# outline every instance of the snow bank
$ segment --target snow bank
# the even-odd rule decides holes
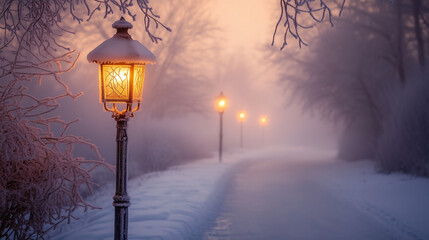
[[[222,201],[228,181],[237,167],[250,162],[265,155],[269,152],[272,156],[273,149],[260,151],[251,151],[233,154],[225,154],[223,163],[219,163],[217,158],[207,159],[173,168],[163,172],[149,174],[131,181],[128,186],[128,191],[131,198],[131,205],[129,209],[129,239],[172,239],[176,240],[185,239],[199,239],[210,222],[216,217],[219,206]],[[113,239],[114,211],[112,204],[112,196],[114,192],[114,186],[105,186],[106,190],[96,194],[90,201],[96,206],[102,207],[102,210],[93,210],[86,213],[77,213],[80,219],[69,224],[63,224],[49,234],[48,239]]]
[[[384,226],[401,239],[416,239],[418,240],[429,239],[429,207],[427,207],[429,200],[429,181],[427,178],[417,177],[404,174],[380,174],[376,172],[373,161],[360,161],[351,163],[333,163],[327,170],[322,173],[323,184],[329,187],[338,196],[349,202],[366,214]]]

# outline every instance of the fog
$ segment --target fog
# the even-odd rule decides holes
[[[319,237],[323,231],[329,240],[335,227],[341,234],[350,234],[351,238],[358,236],[378,219],[381,225],[373,229],[373,237],[384,232],[427,239],[427,178],[429,174],[429,83],[428,79],[429,1],[330,0],[310,1],[211,0],[153,1],[70,1],[68,7],[58,0],[44,1],[6,1],[2,4],[0,60],[0,150],[1,156],[0,219],[11,219],[0,230],[0,236],[20,238],[42,237],[46,228],[71,219],[76,208],[91,209],[89,193],[96,188],[95,199],[106,204],[111,197],[117,148],[121,141],[116,142],[117,123],[110,112],[103,110],[99,90],[99,65],[87,61],[87,54],[116,33],[111,24],[123,17],[134,26],[128,32],[157,56],[157,64],[147,66],[140,110],[128,119],[128,174],[138,205],[138,221],[145,222],[148,231],[138,228],[136,234],[174,234],[164,239],[180,239],[170,230],[174,229],[185,239],[203,234],[217,216],[216,225],[207,234],[217,236],[228,223],[218,211],[224,201],[227,213],[234,213],[236,223],[249,223],[247,234],[258,228],[248,222],[247,213],[253,213],[262,235],[307,232]],[[111,234],[111,219],[92,214],[98,219],[80,221],[94,234]],[[217,113],[215,100],[221,93],[228,98],[224,114]],[[223,122],[223,163],[218,163],[220,116]],[[127,198],[119,188],[113,200],[126,210]],[[344,216],[354,221],[348,223],[339,217],[338,205],[352,206]],[[94,231],[93,220],[110,222],[100,231]],[[270,231],[272,216],[282,212],[282,216],[275,217],[279,231]],[[356,226],[354,220],[364,224],[353,233],[347,227]],[[247,114],[241,123],[237,115],[242,111]],[[313,228],[310,223],[331,228]],[[411,181],[405,174],[419,176]],[[155,227],[172,227],[166,232]],[[235,204],[229,211],[228,199]],[[73,231],[88,237],[86,231]],[[382,238],[392,239],[389,233]],[[105,210],[105,216],[114,216]]]
[[[380,142],[398,138],[392,137],[385,138],[384,129],[390,127],[396,130],[396,118],[401,119],[402,110],[395,111],[393,104],[397,101],[409,101],[402,92],[416,85],[424,75],[425,49],[422,40],[428,29],[416,25],[413,31],[412,12],[407,4],[395,3],[382,5],[370,0],[360,5],[351,2],[345,9],[341,18],[335,20],[334,28],[326,22],[316,25],[310,30],[302,28],[299,36],[308,46],[300,46],[293,37],[288,38],[288,46],[281,51],[278,42],[283,39],[283,34],[276,35],[272,46],[274,28],[279,18],[276,2],[248,1],[204,1],[191,0],[178,2],[158,1],[153,6],[165,25],[171,28],[171,32],[161,27],[152,30],[152,34],[163,39],[157,43],[151,42],[142,23],[142,16],[136,15],[136,22],[129,19],[135,27],[129,31],[132,37],[147,46],[157,57],[157,64],[148,67],[144,86],[142,108],[129,123],[129,154],[136,164],[145,163],[139,169],[147,171],[164,169],[171,165],[205,157],[216,154],[218,148],[219,116],[214,107],[214,101],[221,91],[229,98],[228,105],[223,117],[224,151],[240,151],[240,125],[236,115],[243,110],[248,114],[243,126],[244,148],[260,148],[271,145],[294,146],[335,149],[339,147],[339,157],[346,160],[373,159],[383,156],[386,151],[378,146],[390,146]],[[68,131],[89,139],[99,147],[102,155],[108,162],[113,163],[115,155],[115,122],[99,103],[98,66],[86,60],[87,53],[114,34],[111,24],[118,19],[120,15],[94,15],[91,21],[79,24],[66,14],[62,22],[70,22],[69,28],[76,34],[66,34],[58,40],[81,54],[73,70],[62,75],[73,93],[84,92],[77,100],[62,99],[61,107],[54,113],[69,121],[79,118],[79,122],[72,125]],[[33,86],[32,93],[44,95],[62,89],[51,89],[50,82],[46,81],[40,86]],[[258,120],[261,115],[268,116],[268,124],[260,127]],[[85,149],[76,149],[79,154],[88,155]],[[413,38],[415,32],[420,32],[424,35]],[[373,19],[377,19],[377,25],[371,26]],[[332,7],[333,12],[338,12],[338,8]]]
[[[335,147],[335,133],[333,125],[322,121],[316,116],[303,112],[302,108],[295,103],[289,103],[290,98],[289,93],[278,85],[279,72],[270,67],[271,63],[266,57],[266,48],[270,43],[272,36],[275,6],[257,1],[239,1],[231,2],[226,0],[207,3],[198,3],[191,1],[187,4],[167,3],[163,0],[155,5],[165,24],[172,28],[172,32],[162,31],[157,32],[164,40],[157,44],[151,43],[137,17],[130,32],[133,38],[145,44],[157,57],[157,64],[147,68],[143,97],[143,107],[129,122],[129,154],[132,161],[145,161],[142,150],[151,151],[171,152],[167,157],[159,152],[154,155],[160,158],[172,158],[174,154],[181,162],[217,154],[219,127],[219,115],[214,108],[214,100],[222,90],[229,99],[229,103],[224,115],[224,151],[239,151],[239,123],[236,114],[241,110],[246,111],[247,117],[244,123],[244,148],[256,148],[274,144],[331,148]],[[119,17],[115,15],[104,19],[100,18],[78,24],[70,25],[76,34],[61,39],[81,53],[74,70],[62,76],[72,91],[85,93],[75,100],[67,99],[62,100],[60,109],[54,112],[69,121],[77,118],[81,120],[70,127],[70,132],[88,139],[97,145],[102,155],[108,162],[113,163],[115,156],[115,122],[109,113],[104,111],[99,101],[98,66],[86,60],[86,55],[99,44],[112,36],[115,32],[110,25]],[[257,121],[262,114],[268,116],[268,122],[264,131]],[[199,34],[187,31],[188,27],[200,27]],[[38,88],[50,90],[49,82],[43,82]],[[77,149],[82,154],[87,154],[85,149]],[[184,15],[193,11],[194,15]],[[195,25],[196,21],[204,24]]]
[[[222,91],[229,99],[224,118],[224,149],[231,152],[239,150],[240,125],[236,114],[243,109],[248,115],[244,124],[244,148],[259,148],[270,145],[295,146],[336,149],[338,144],[340,158],[350,160],[383,158],[393,139],[399,139],[411,132],[420,131],[416,119],[393,105],[400,103],[406,110],[408,105],[425,106],[424,100],[407,97],[411,92],[420,91],[419,83],[426,77],[428,47],[424,45],[428,35],[428,27],[424,17],[427,12],[425,4],[396,2],[390,3],[368,0],[360,4],[348,1],[344,8],[335,1],[322,9],[330,8],[329,19],[322,19],[318,14],[295,19],[295,28],[284,18],[288,11],[279,12],[278,3],[253,0],[227,1],[161,1],[154,2],[152,6],[162,24],[154,22],[147,32],[144,14],[131,14],[117,12],[110,14],[95,11],[93,15],[84,8],[76,8],[72,14],[63,11],[57,20],[61,27],[51,26],[53,32],[47,31],[48,40],[38,39],[43,44],[58,44],[56,48],[39,49],[41,58],[47,58],[41,52],[53,55],[73,50],[70,59],[77,59],[75,67],[61,76],[68,88],[56,83],[52,76],[41,77],[38,82],[27,80],[52,74],[52,62],[65,69],[73,63],[63,59],[46,63],[38,57],[37,49],[24,49],[21,57],[31,61],[18,61],[20,67],[29,73],[19,73],[25,80],[21,84],[30,88],[27,92],[37,97],[60,96],[66,92],[67,97],[59,97],[61,106],[46,116],[60,116],[67,121],[80,120],[68,128],[69,133],[84,137],[98,146],[103,157],[110,163],[114,162],[115,123],[108,112],[104,112],[99,100],[98,66],[87,61],[86,57],[90,51],[114,34],[111,24],[124,15],[134,26],[129,33],[154,53],[158,63],[148,67],[143,92],[142,108],[129,123],[130,145],[130,157],[134,159],[159,159],[157,164],[166,160],[164,168],[172,164],[201,158],[215,154],[218,147],[219,115],[214,108],[214,100]],[[3,75],[6,82],[11,80],[9,65],[13,67],[14,42],[5,42],[5,47],[12,50],[4,53]],[[95,154],[77,147],[76,154],[91,157]],[[268,116],[268,124],[260,127],[258,120],[261,115]],[[410,124],[415,130],[402,131],[402,124]],[[418,137],[424,147],[426,135]],[[131,10],[139,13],[140,9],[130,5]],[[42,65],[49,74],[40,74]],[[79,20],[75,16],[91,15]],[[15,102],[20,112],[24,108]],[[82,95],[75,99],[72,94]],[[399,141],[393,145],[404,145]]]

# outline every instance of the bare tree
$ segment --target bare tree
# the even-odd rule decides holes
[[[331,26],[335,25],[333,20],[335,16],[341,16],[345,6],[346,0],[279,0],[280,6],[280,16],[275,26],[271,45],[274,45],[279,29],[283,29],[282,42],[281,50],[287,45],[290,37],[297,40],[300,47],[307,45],[302,36],[301,30],[309,29],[320,23],[327,21]],[[429,24],[428,17],[428,7],[426,3],[420,0],[415,0],[403,2],[402,0],[391,0],[387,1],[379,1],[379,3],[388,2],[395,5],[397,10],[396,15],[396,20],[395,24],[398,38],[394,41],[399,45],[396,46],[398,65],[398,71],[401,81],[405,82],[405,74],[401,57],[403,47],[400,43],[403,36],[402,29],[407,22],[413,22],[412,26],[406,26],[413,29],[414,31],[417,48],[418,61],[421,67],[424,68],[426,61],[427,52],[425,46],[425,37],[428,33]],[[356,8],[356,6],[365,5],[365,2],[355,1],[351,1],[347,8]],[[403,17],[404,12],[412,17],[412,21],[409,21],[408,16]],[[371,12],[370,8],[363,10]]]
[[[220,50],[214,47],[216,43],[219,31],[210,14],[210,7],[213,1],[209,1],[189,0],[184,2],[165,1],[159,2],[163,7],[162,15],[167,17],[164,20],[174,31],[164,38],[163,42],[157,46],[154,52],[157,57],[158,63],[150,68],[148,75],[149,80],[145,84],[145,91],[143,104],[144,112],[153,117],[160,118],[170,115],[177,115],[191,113],[205,114],[207,110],[206,104],[209,99],[207,99],[211,84],[211,75],[214,70],[215,53]]]
[[[422,8],[425,5],[422,5],[422,1],[420,0],[413,0],[413,11],[414,27],[417,43],[418,55],[419,63],[421,67],[425,67],[424,66],[426,62],[425,49],[425,47],[422,28],[420,23],[425,21]]]
[[[285,52],[276,54],[278,58],[275,58],[271,61],[277,64],[281,73],[280,81],[284,89],[292,91],[292,100],[298,100],[306,110],[315,112],[331,122],[335,122],[344,132],[341,142],[340,154],[349,159],[356,159],[362,157],[370,157],[374,154],[376,141],[382,130],[381,124],[384,117],[383,98],[389,86],[397,83],[391,63],[385,59],[392,59],[395,55],[392,48],[387,41],[394,39],[390,35],[391,30],[394,26],[389,27],[389,22],[384,22],[385,16],[374,10],[361,13],[357,11],[349,12],[336,27],[336,31],[322,31],[314,40],[309,48],[299,54],[295,54],[289,48]],[[361,9],[367,9],[371,4],[361,1]],[[372,15],[371,19],[361,14]],[[352,154],[345,154],[351,151],[355,152]],[[394,8],[389,9],[394,12]]]
[[[338,122],[344,131],[341,141],[343,145],[348,142],[350,147],[357,149],[360,145],[370,146],[370,154],[365,154],[365,157],[373,157],[379,139],[386,139],[384,128],[391,115],[399,116],[397,108],[391,105],[392,93],[392,88],[406,89],[407,85],[412,84],[408,79],[412,76],[419,76],[416,66],[421,65],[426,53],[420,42],[416,29],[414,3],[396,0],[392,3],[375,0],[349,2],[340,23],[336,26],[336,31],[328,31],[322,28],[319,34],[314,37],[310,47],[299,54],[295,53],[293,49],[288,49],[283,53],[276,54],[270,51],[272,62],[276,64],[281,72],[280,81],[284,88],[293,92],[293,99],[298,99],[305,109],[316,112],[330,121]],[[424,20],[425,14],[419,14],[421,38],[426,42],[429,32]],[[419,8],[422,13],[426,13],[427,5],[425,1]],[[359,149],[354,153],[361,154],[367,150]],[[361,135],[351,141],[347,140],[354,135]],[[416,122],[411,115],[407,122]],[[408,101],[404,98],[396,101]],[[350,156],[355,159],[362,156]],[[424,141],[421,145],[426,146]]]
[[[333,13],[332,6],[329,5],[326,0],[279,0],[281,12],[273,34],[272,45],[274,45],[276,36],[279,28],[284,28],[283,41],[281,48],[282,50],[287,44],[290,36],[297,40],[300,47],[308,45],[303,39],[300,30],[312,28],[315,24],[327,21],[333,26]],[[341,0],[338,16],[341,16],[346,0]],[[333,2],[336,6],[336,1],[331,1],[331,5]]]
[[[21,239],[40,238],[48,231],[59,223],[73,218],[72,212],[78,208],[90,209],[95,207],[85,201],[80,193],[80,188],[92,189],[91,170],[101,165],[113,168],[104,162],[95,146],[83,138],[66,133],[69,126],[78,120],[68,122],[53,114],[59,106],[59,100],[66,98],[76,99],[81,93],[73,94],[60,75],[73,69],[79,54],[58,41],[61,35],[71,33],[62,21],[68,17],[79,23],[85,18],[88,22],[98,11],[105,17],[117,10],[134,18],[137,17],[132,8],[134,2],[143,16],[146,31],[152,41],[157,42],[162,39],[151,33],[150,29],[160,27],[170,30],[160,22],[158,16],[154,13],[147,0],[121,1],[72,0],[67,2],[55,0],[42,1],[20,0],[4,0],[0,7],[0,27],[1,31],[0,44],[0,175],[0,239]],[[30,93],[29,88],[33,87],[33,81],[40,83],[47,81],[52,85],[58,85],[62,90],[52,96],[39,96]],[[73,147],[80,143],[91,148],[94,152],[95,160],[74,156]]]

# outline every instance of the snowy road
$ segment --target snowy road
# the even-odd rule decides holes
[[[369,216],[363,211],[334,193],[329,187],[320,183],[321,178],[332,169],[332,161],[307,161],[300,159],[287,160],[270,160],[256,161],[240,171],[230,185],[221,211],[211,229],[206,232],[203,238],[205,240],[234,240],[289,239],[293,240],[306,239],[328,240],[345,239],[350,240],[375,239],[379,240],[388,239],[403,239],[395,234],[391,229],[381,222]]]

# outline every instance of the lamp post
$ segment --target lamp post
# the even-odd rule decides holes
[[[128,208],[130,205],[130,199],[127,193],[127,123],[130,117],[134,117],[134,112],[140,109],[145,73],[145,68],[147,64],[155,64],[155,56],[145,47],[139,42],[132,39],[127,30],[132,28],[132,24],[121,17],[121,19],[113,23],[112,27],[117,29],[117,33],[111,38],[103,42],[88,54],[87,58],[89,62],[94,62],[99,64],[99,74],[100,100],[106,111],[112,112],[112,116],[116,121],[117,125],[116,140],[117,144],[116,161],[116,190],[113,199],[113,205],[115,209],[114,240],[126,240],[128,233]]]
[[[223,134],[223,114],[227,105],[228,100],[227,99],[223,94],[223,92],[220,92],[220,95],[216,98],[215,103],[215,107],[218,112],[220,116],[220,125],[219,144],[219,162],[223,161],[222,160],[222,156]]]
[[[244,111],[240,111],[238,115],[238,119],[240,123],[240,147],[243,148],[243,124],[245,120],[246,116],[246,113]]]
[[[262,144],[263,146],[265,141],[264,138],[265,138],[264,135],[264,130],[266,125],[268,121],[268,120],[267,116],[263,115],[264,116],[261,116],[259,120],[259,124],[261,125],[262,129]]]

